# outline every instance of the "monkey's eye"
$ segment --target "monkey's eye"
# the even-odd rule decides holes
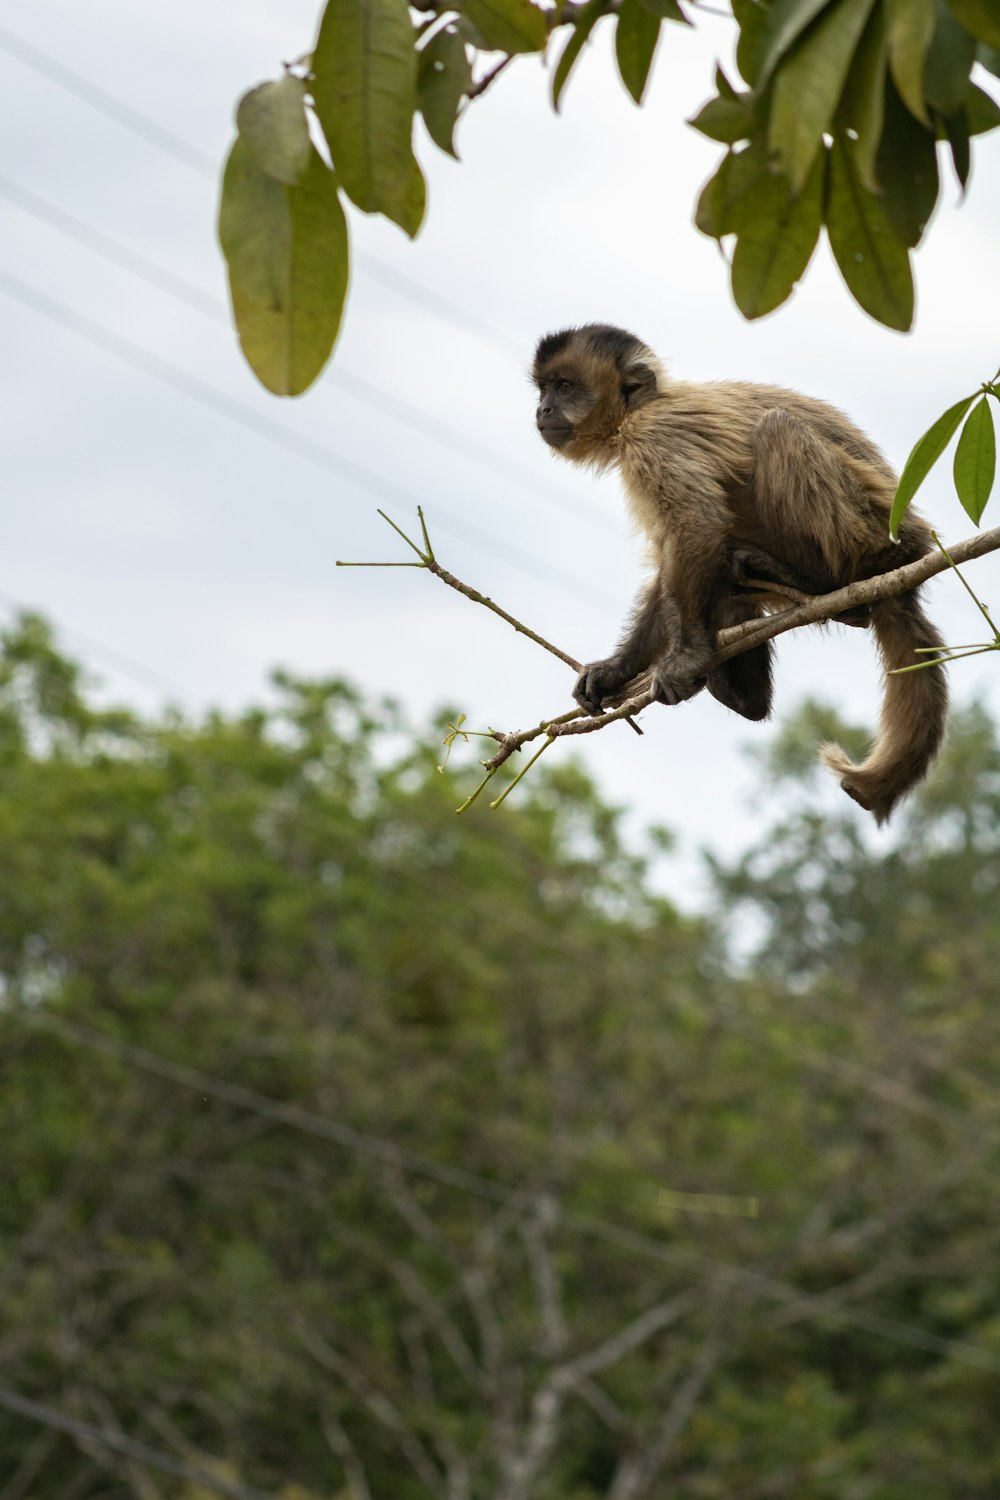
[[[556,388],[559,393],[564,395],[570,393],[574,388],[574,383],[570,380],[566,379],[562,379],[556,382]]]

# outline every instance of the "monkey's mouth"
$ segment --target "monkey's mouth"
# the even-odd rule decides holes
[[[536,423],[539,433],[548,445],[556,449],[560,449],[566,445],[573,435],[573,428],[567,424],[548,424],[540,422]]]

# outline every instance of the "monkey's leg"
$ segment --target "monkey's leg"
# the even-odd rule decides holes
[[[758,721],[769,717],[772,704],[773,680],[772,672],[773,656],[772,642],[768,641],[722,663],[707,675],[707,685],[709,693],[728,708],[751,720]],[[717,630],[758,618],[762,613],[759,603],[749,596],[727,593],[719,597],[713,617],[713,626]]]
[[[647,670],[655,659],[665,648],[669,639],[670,604],[663,596],[661,576],[657,575],[639,597],[629,628],[617,651],[609,658],[588,664],[583,669],[574,688],[574,697],[579,705],[592,715],[599,715],[607,702],[619,697],[629,682]]]

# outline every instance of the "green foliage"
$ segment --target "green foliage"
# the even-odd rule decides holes
[[[429,133],[436,146],[447,154],[457,157],[454,142],[454,134],[460,106],[471,85],[471,68],[466,45],[456,26],[450,24],[435,33],[420,52],[418,68],[418,105]]]
[[[333,175],[307,139],[304,165],[291,183],[288,178],[298,157],[298,140],[280,119],[272,136],[266,134],[278,111],[254,111],[252,136],[239,135],[227,160],[219,218],[219,236],[227,261],[231,301],[242,348],[253,370],[268,389],[279,395],[298,395],[312,383],[328,359],[339,329],[348,280],[348,245],[346,221]]]
[[[909,252],[920,243],[939,194],[936,141],[947,140],[957,178],[964,189],[972,167],[971,139],[1000,125],[1000,103],[970,78],[975,61],[997,72],[997,22],[992,0],[734,0],[737,63],[747,89],[737,91],[718,69],[715,94],[689,123],[729,150],[701,195],[694,222],[711,237],[737,236],[731,262],[734,301],[748,319],[764,316],[786,301],[810,260],[823,223],[850,294],[871,316],[897,330],[912,324],[914,295]],[[324,241],[324,222],[291,214],[294,242],[311,267],[327,265],[298,297],[299,319],[246,297],[233,268],[260,258],[259,241],[282,224],[278,201],[265,185],[268,179],[298,187],[306,156],[305,108],[315,110],[337,180],[357,209],[386,215],[413,237],[424,219],[426,186],[412,147],[413,116],[420,111],[434,145],[455,157],[455,128],[465,105],[486,91],[507,59],[544,50],[551,32],[569,30],[552,64],[551,97],[557,111],[568,79],[596,25],[613,13],[609,0],[546,9],[532,0],[464,0],[455,10],[429,0],[415,28],[404,0],[326,0],[314,51],[299,73],[249,91],[238,108],[237,126],[263,179],[256,189],[226,172],[223,215],[232,227],[225,240],[237,327],[252,367],[269,388],[293,394],[314,379],[335,338],[346,282],[347,252]],[[623,82],[637,105],[644,98],[662,23],[691,24],[677,0],[626,0],[614,9],[616,60]],[[725,209],[739,183],[741,202],[738,225]],[[305,326],[311,318],[323,325],[313,339]]]
[[[649,889],[643,862],[622,843],[621,819],[573,764],[529,780],[505,818],[453,818],[460,789],[410,737],[392,705],[367,703],[346,684],[277,677],[270,708],[153,723],[95,705],[41,621],[28,617],[0,641],[0,1080],[1,1386],[285,1500],[364,1494],[414,1500],[511,1493],[588,1500],[752,1493],[766,1475],[801,1497],[993,1494],[1000,1486],[994,1434],[1000,1317],[995,1271],[998,1071],[1000,746],[982,710],[958,714],[942,763],[896,843],[870,847],[856,818],[797,811],[794,783],[782,786],[783,816],[744,861],[717,871],[718,899],[704,920],[683,919]],[[210,1494],[0,1407],[0,1471],[41,1497],[187,1500]],[[659,1206],[660,1191],[760,1198],[758,1219]],[[815,709],[785,732],[769,770],[795,774],[795,745],[841,729]],[[760,948],[727,965],[726,942],[745,912]]]
[[[620,75],[635,103],[640,104],[644,94],[660,32],[660,19],[637,0],[623,0],[618,16],[615,35],[615,52]]]
[[[919,243],[939,193],[934,140],[939,135],[950,142],[956,174],[964,188],[971,167],[970,139],[980,125],[989,130],[997,102],[987,95],[984,106],[970,75],[980,47],[987,45],[992,25],[971,5],[964,10],[940,0],[769,0],[763,5],[738,4],[733,8],[742,30],[736,59],[750,91],[733,99],[722,89],[691,124],[714,139],[768,141],[770,170],[779,172],[793,201],[821,157],[828,156],[824,217],[836,261],[855,300],[877,320],[904,332],[912,324],[914,297],[908,251]],[[758,303],[736,299],[745,316],[760,316],[786,299],[803,269],[790,262],[771,296]],[[755,242],[766,237],[771,208],[768,193],[756,195],[740,232]],[[700,228],[719,238],[718,225],[703,214],[695,218]],[[737,126],[736,106],[743,105],[743,121]],[[730,169],[724,160],[715,177]],[[742,134],[719,134],[722,127]]]
[[[1000,371],[993,381],[983,383],[984,394],[966,423],[956,452],[954,478],[961,503],[977,526],[992,489],[995,472],[995,437],[992,412],[987,397],[1000,401]],[[901,474],[890,517],[890,528],[893,538],[897,537],[900,524],[916,492],[959,428],[976,399],[975,393],[957,402],[938,418],[914,446]]]
[[[424,182],[411,148],[412,128],[417,99],[417,59],[414,30],[405,0],[327,0],[312,58],[311,92],[335,170],[348,196],[362,211],[383,213],[413,237],[421,225],[424,209]]]

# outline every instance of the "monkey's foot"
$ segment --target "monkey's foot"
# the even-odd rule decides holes
[[[576,682],[573,695],[579,706],[592,715],[600,715],[609,702],[616,699],[635,675],[633,671],[625,671],[614,657],[586,665]]]
[[[707,679],[705,675],[693,676],[670,673],[657,668],[652,675],[651,690],[654,700],[670,706],[674,706],[693,697],[706,686]]]

